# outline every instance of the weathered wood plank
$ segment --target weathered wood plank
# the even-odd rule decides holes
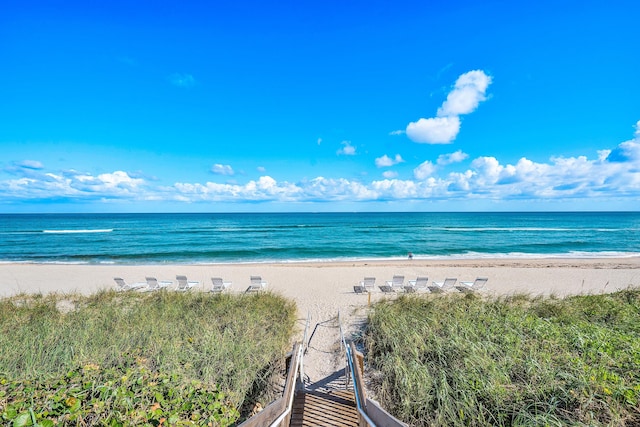
[[[325,426],[344,427],[358,427],[358,416],[353,393],[346,391],[332,391],[327,393],[316,391],[310,391],[305,393],[298,393],[294,402],[290,426],[295,427],[307,427],[312,426],[321,427]]]

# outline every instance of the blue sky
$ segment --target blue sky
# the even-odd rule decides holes
[[[637,28],[640,5],[637,1],[438,2],[410,1],[235,2],[25,1],[3,0],[0,22],[0,212],[392,211],[637,210],[640,206],[640,40]]]

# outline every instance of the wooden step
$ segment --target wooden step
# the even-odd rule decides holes
[[[313,426],[324,427],[358,427],[358,420],[359,418],[356,406],[354,394],[352,391],[340,390],[329,390],[325,392],[321,391],[297,391],[294,399],[290,426],[294,427],[303,426],[308,427]]]

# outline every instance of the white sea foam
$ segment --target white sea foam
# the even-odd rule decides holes
[[[488,253],[470,252],[458,254],[442,255],[413,254],[413,260],[444,261],[467,260],[485,260],[502,259],[507,260],[530,259],[619,259],[640,257],[640,252],[616,252],[612,251],[590,252],[571,251],[567,253],[523,253],[519,252],[501,253]],[[394,256],[392,257],[343,257],[313,258],[289,259],[258,259],[238,261],[238,260],[217,260],[194,262],[185,262],[189,264],[201,265],[224,264],[288,264],[311,263],[356,262],[404,261],[407,260],[407,256]]]
[[[68,229],[66,230],[44,230],[41,232],[45,233],[58,234],[83,233],[108,233],[113,232],[113,229]]]
[[[496,231],[502,231],[517,232],[521,231],[542,232],[548,231],[549,232],[579,232],[590,231],[607,232],[626,231],[623,229],[604,229],[582,228],[562,228],[540,227],[442,227],[440,228],[432,228],[432,230],[462,232],[473,232]]]
[[[469,252],[460,254],[440,255],[426,255],[414,254],[413,259],[432,260],[463,260],[486,259],[556,259],[560,258],[565,259],[588,259],[619,258],[631,258],[640,257],[640,252],[627,252],[605,251],[597,252],[575,251],[571,251],[564,253],[524,253],[520,252],[500,253],[489,253]]]

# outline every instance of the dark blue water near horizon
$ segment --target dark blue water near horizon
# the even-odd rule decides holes
[[[404,259],[410,251],[416,259],[519,258],[564,257],[579,258],[640,256],[640,212],[501,212],[497,213],[233,213],[153,214],[0,214],[0,262],[103,264],[278,262],[352,260]]]

